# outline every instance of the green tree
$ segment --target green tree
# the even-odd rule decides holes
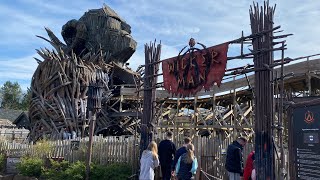
[[[28,88],[26,93],[23,94],[22,100],[20,104],[20,109],[26,111],[28,110],[31,100],[31,98],[32,94],[31,89]]]
[[[0,89],[0,93],[2,96],[2,101],[1,105],[3,108],[10,109],[18,109],[20,108],[20,104],[19,101],[22,95],[22,91],[20,86],[17,81],[13,83],[9,81],[6,81]]]

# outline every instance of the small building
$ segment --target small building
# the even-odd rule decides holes
[[[29,131],[30,127],[30,121],[29,121],[27,112],[26,112],[19,110],[6,109],[0,108],[0,138],[1,140],[5,140],[11,142],[13,141],[18,142],[27,142],[28,140]]]
[[[30,121],[28,116],[28,112],[20,110],[16,110],[0,108],[0,119],[6,119],[10,121],[15,125],[16,125],[16,128],[23,128],[31,130],[30,129]]]
[[[22,112],[13,122],[13,124],[15,124],[17,128],[24,128],[30,130],[30,121],[27,113],[26,112]]]
[[[10,120],[6,119],[0,119],[0,128],[15,128],[16,124],[15,126]]]
[[[12,122],[23,112],[25,111],[20,110],[16,110],[10,109],[0,108],[0,119],[7,119],[11,121]]]

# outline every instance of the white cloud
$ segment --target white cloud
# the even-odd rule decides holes
[[[1,59],[1,62],[2,64],[0,68],[0,78],[1,80],[5,79],[9,79],[12,78],[18,80],[31,80],[31,78],[34,72],[38,65],[36,61],[32,58],[35,57],[39,58],[40,57],[36,54],[33,55],[15,59]]]
[[[140,45],[139,50],[133,54],[133,55],[128,62],[130,63],[130,67],[135,70],[140,65],[144,64],[145,60],[144,49],[144,45]],[[178,54],[179,49],[173,46],[169,46],[165,44],[161,43],[161,59],[166,59],[172,57],[179,55]],[[160,43],[158,40],[156,43],[156,45]],[[152,43],[155,41],[151,41]],[[150,43],[149,41],[148,45]]]
[[[36,61],[32,58],[35,57],[39,58],[38,54],[34,54],[32,55],[19,58],[5,59],[7,58],[0,58],[1,65],[0,70],[0,87],[5,81],[17,82],[19,83],[23,91],[26,91],[28,87],[30,87],[31,80],[32,76],[38,65]]]
[[[36,14],[29,14],[19,9],[13,9],[10,7],[4,5],[0,5],[0,17],[2,17],[0,23],[1,28],[0,33],[1,40],[0,45],[15,48],[15,46],[18,46],[34,44],[37,40],[39,42],[41,41],[36,39],[35,35],[45,35],[44,26],[53,26],[60,20],[53,18],[47,18],[39,16]],[[30,49],[30,54],[33,49]]]
[[[26,5],[32,6],[42,12],[43,12],[68,15],[76,15],[80,14],[79,9],[80,11],[79,7],[85,8],[87,4],[82,3],[84,2],[79,1],[79,2],[74,4],[73,8],[66,6],[65,1],[60,1],[54,2],[56,1],[30,0],[22,0],[22,2],[28,4]],[[78,5],[78,8],[74,7]]]
[[[136,1],[122,0],[109,0],[105,3],[115,10],[132,28],[132,35],[138,43],[138,47],[136,52],[130,60],[130,65],[134,70],[139,65],[144,63],[144,44],[154,40],[162,41],[162,50],[161,59],[165,59],[177,55],[180,49],[186,45],[190,37],[194,37],[198,41],[203,43],[208,46],[214,45],[240,37],[243,29],[245,36],[250,34],[249,8],[252,3],[251,1],[210,1],[200,2],[189,0],[161,1],[135,0]],[[4,68],[0,67],[0,80],[7,78],[15,77],[26,80],[30,80],[35,68],[36,62],[32,59],[30,55],[35,53],[34,48],[45,47],[52,49],[48,44],[35,37],[35,35],[41,35],[45,36],[44,26],[51,28],[57,36],[61,37],[60,33],[62,25],[71,19],[79,19],[85,11],[101,7],[104,1],[71,0],[67,2],[64,0],[54,0],[50,1],[42,0],[17,0],[15,5],[4,3],[0,4],[0,27],[0,39],[1,57],[10,57],[5,59],[0,59],[0,63],[13,72],[10,72]],[[320,1],[307,0],[302,3],[297,0],[284,0],[282,1],[270,1],[271,6],[277,2],[277,7],[275,15],[275,25],[281,25],[285,33],[294,33],[294,35],[287,38],[288,49],[285,55],[293,58],[296,57],[319,53],[320,51],[320,39],[317,38],[320,32],[320,26],[318,26],[317,17],[320,17]],[[230,62],[229,67],[237,66],[248,63],[245,61],[235,60]],[[234,45],[228,52],[233,55],[239,52],[239,47]],[[4,48],[10,50],[10,52],[17,52],[18,55],[5,54]],[[262,4],[262,0],[257,1]],[[21,57],[16,59],[13,57]],[[23,66],[25,63],[27,67]]]

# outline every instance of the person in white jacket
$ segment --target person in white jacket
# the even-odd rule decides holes
[[[154,180],[154,169],[159,166],[159,162],[157,144],[153,141],[151,141],[148,146],[146,150],[143,151],[140,161],[140,173],[139,180]]]

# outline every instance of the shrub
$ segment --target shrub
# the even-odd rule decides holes
[[[73,180],[81,180],[85,179],[85,170],[86,168],[84,162],[78,161],[75,163],[70,165],[65,171],[65,175],[64,179]]]
[[[6,159],[4,154],[0,154],[0,171],[3,172],[5,167],[5,161]]]
[[[40,177],[41,176],[44,164],[43,160],[39,158],[22,158],[20,163],[17,166],[18,171],[19,169],[20,174],[24,175],[25,176],[36,177]]]
[[[121,163],[113,163],[115,164],[108,165],[105,172],[106,172],[105,179],[119,180],[123,180],[128,178],[131,174],[131,166],[127,164]]]
[[[35,153],[34,155],[37,157],[43,158],[47,157],[50,153],[52,151],[53,147],[48,140],[44,139],[42,140],[36,141],[38,142],[34,145],[34,149]]]
[[[106,170],[106,166],[100,165],[92,165],[92,167],[90,173],[90,179],[95,180],[100,180],[105,179],[104,176],[105,178]]]
[[[121,163],[115,163],[106,166],[100,165],[93,165],[91,171],[90,176],[90,180],[103,180],[107,179],[118,180],[126,180],[131,174],[131,166],[127,165],[129,164]]]
[[[44,161],[39,158],[22,158],[21,163],[19,163],[17,167],[21,175],[32,177],[40,178],[39,177],[49,180],[59,180],[63,179],[68,180],[85,180],[85,175],[86,167],[84,162],[78,161],[75,163],[71,164],[67,161],[57,162],[59,161],[50,160],[50,167],[44,167]],[[109,165],[92,165],[91,167],[90,180],[104,180],[108,179],[117,180],[126,180],[131,174],[131,166],[127,164],[121,163],[117,163]]]
[[[69,162],[64,160],[65,161],[60,162],[50,159],[50,167],[46,168],[43,173],[43,178],[44,178],[48,180],[60,180],[65,178],[66,174],[65,172],[66,170],[69,166]]]

